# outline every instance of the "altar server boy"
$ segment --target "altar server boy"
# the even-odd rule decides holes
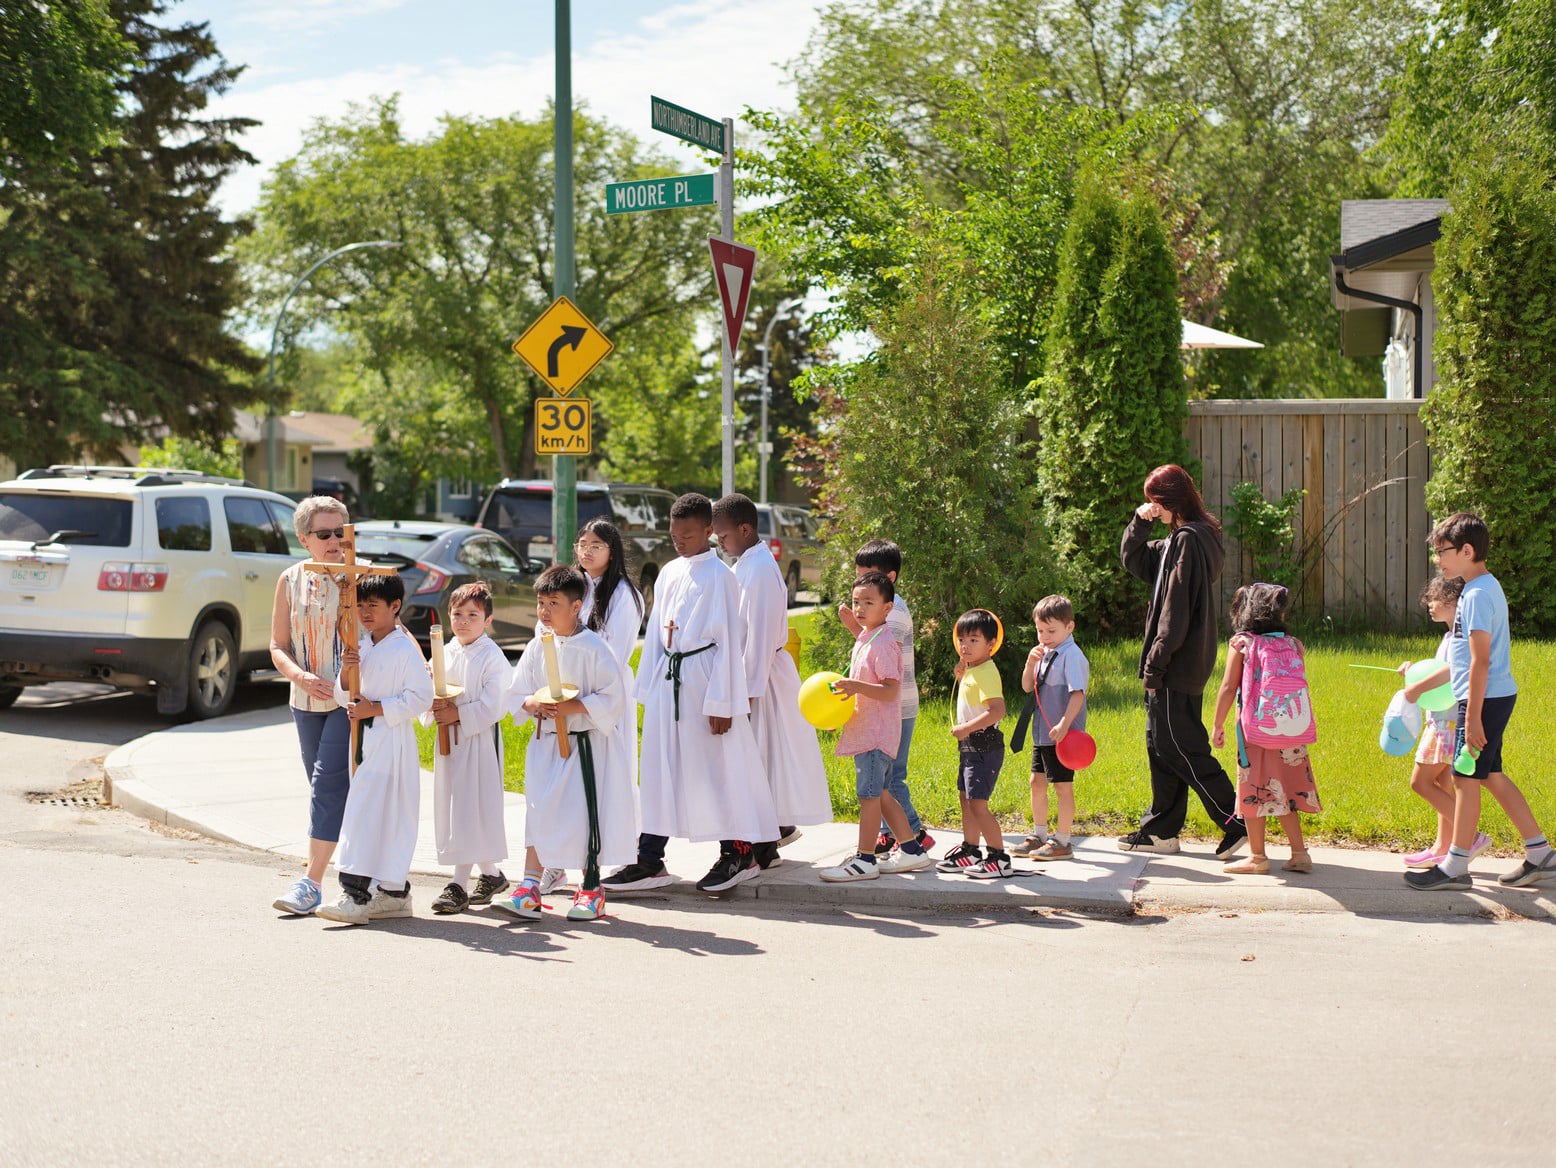
[[[604,897],[599,878],[599,863],[625,864],[635,855],[637,824],[630,741],[617,731],[623,721],[636,716],[630,696],[631,677],[601,635],[583,626],[579,618],[587,587],[583,574],[571,565],[556,565],[544,571],[535,583],[539,628],[513,670],[507,703],[516,720],[535,719],[536,727],[525,753],[526,855],[524,881],[509,900],[494,902],[494,909],[529,920],[541,916],[540,882],[545,867],[583,869],[584,879],[567,917],[574,920],[594,920],[604,915]],[[559,702],[550,700],[547,633],[561,684],[577,688],[577,695]],[[561,754],[558,721],[563,720],[568,738],[568,756]]]
[[[760,873],[751,844],[778,840],[776,812],[748,717],[750,709],[740,635],[739,590],[734,575],[709,545],[713,505],[704,495],[686,494],[674,501],[669,533],[679,555],[656,579],[656,597],[636,679],[636,697],[644,705],[640,773],[641,825],[637,861],[606,879],[605,888],[633,892],[672,883],[663,861],[669,836],[696,841],[720,840],[720,858],[696,886],[706,892],[722,892]]]
[[[411,636],[397,621],[404,594],[403,583],[397,575],[367,575],[356,584],[358,619],[370,642],[343,654],[342,678],[353,664],[360,666],[360,698],[354,702],[338,677],[334,697],[360,729],[360,754],[350,783],[336,860],[343,892],[338,903],[319,907],[318,917],[355,926],[376,919],[413,915],[408,878],[419,827],[420,768],[414,722],[432,706],[434,690],[425,662]]]
[[[484,905],[511,886],[499,867],[508,854],[504,819],[502,738],[499,723],[504,714],[511,671],[504,653],[489,636],[494,605],[488,585],[479,581],[456,588],[449,600],[449,621],[455,636],[443,647],[445,683],[460,690],[456,697],[434,698],[432,709],[421,717],[422,724],[444,726],[451,745],[447,755],[434,751],[434,825],[438,862],[454,867],[453,880],[432,905],[434,913],[453,914],[473,905]],[[481,872],[473,891],[469,882],[474,868]]]
[[[778,841],[756,845],[756,860],[763,869],[778,863],[777,849],[801,837],[798,826],[832,822],[831,798],[816,732],[800,714],[798,704],[800,680],[794,658],[786,651],[789,636],[787,587],[777,561],[759,533],[757,506],[744,494],[725,495],[713,505],[713,530],[723,554],[736,559],[733,568],[740,591],[739,607],[743,659],[752,730],[764,764],[779,824]]]

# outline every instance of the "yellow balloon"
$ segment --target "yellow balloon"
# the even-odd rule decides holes
[[[848,722],[855,712],[855,698],[851,695],[838,694],[830,688],[832,684],[843,679],[841,674],[830,671],[821,671],[806,679],[799,689],[798,704],[802,716],[817,729],[828,730],[839,729]]]
[[[1003,624],[999,617],[991,611],[986,609],[976,611],[986,611],[994,619],[996,626],[996,632],[990,652],[992,656],[998,652],[1003,643],[1004,637]],[[955,628],[954,623],[952,627],[953,641],[953,648],[956,644],[955,637]]]

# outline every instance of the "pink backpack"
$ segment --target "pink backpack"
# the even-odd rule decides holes
[[[1239,725],[1248,744],[1276,750],[1316,742],[1316,729],[1306,677],[1302,644],[1290,635],[1240,634],[1247,638],[1239,698]]]

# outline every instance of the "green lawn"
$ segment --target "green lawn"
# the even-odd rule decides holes
[[[1428,806],[1408,790],[1410,759],[1387,757],[1376,745],[1382,713],[1397,683],[1385,674],[1346,668],[1348,662],[1394,666],[1400,661],[1430,654],[1436,638],[1380,635],[1306,637],[1308,670],[1320,736],[1311,754],[1325,812],[1305,819],[1305,829],[1315,841],[1417,847],[1429,841],[1435,825]],[[1144,713],[1135,672],[1138,643],[1115,641],[1083,646],[1093,666],[1088,728],[1100,745],[1096,763],[1076,777],[1078,832],[1113,833],[1134,826],[1150,801],[1144,746]],[[1504,752],[1508,773],[1520,784],[1545,829],[1556,832],[1556,757],[1541,716],[1541,702],[1556,690],[1556,641],[1514,641],[1513,666],[1522,696]],[[939,827],[959,826],[955,785],[956,743],[949,733],[950,706],[944,698],[922,703],[910,756],[909,780],[917,807],[926,822]],[[1029,819],[1029,750],[1008,758],[992,806],[1010,829],[1024,827]],[[820,734],[836,815],[845,820],[857,816],[852,763],[832,755],[836,733]],[[530,730],[504,723],[508,790],[522,791],[523,750]],[[1502,848],[1517,845],[1516,834],[1493,800],[1487,800],[1483,826]],[[1196,800],[1192,798],[1188,833],[1207,836],[1213,833]],[[432,730],[419,730],[423,766],[431,766]],[[803,638],[817,616],[794,618]],[[1230,746],[1220,757],[1232,773],[1235,759]],[[1207,721],[1213,709],[1214,687],[1205,697]],[[1010,706],[1019,711],[1019,695],[1007,695]],[[1014,724],[1014,712],[1005,724],[1007,740]],[[819,667],[805,658],[804,675]]]

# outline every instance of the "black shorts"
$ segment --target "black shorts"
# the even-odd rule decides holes
[[[960,750],[957,790],[970,800],[987,801],[993,793],[1004,761],[1005,749],[1003,744],[992,750]]]
[[[1480,752],[1473,775],[1463,776],[1454,771],[1454,776],[1485,780],[1490,774],[1503,772],[1502,747],[1504,735],[1516,701],[1516,694],[1511,696],[1483,699],[1481,719],[1483,732],[1487,738],[1486,746]],[[1457,708],[1458,725],[1454,749],[1455,759],[1465,744],[1467,701],[1459,701]]]
[[[1063,766],[1058,757],[1057,746],[1053,744],[1041,745],[1034,741],[1033,748],[1032,771],[1033,775],[1043,774],[1050,784],[1065,783],[1073,783],[1074,771]]]

